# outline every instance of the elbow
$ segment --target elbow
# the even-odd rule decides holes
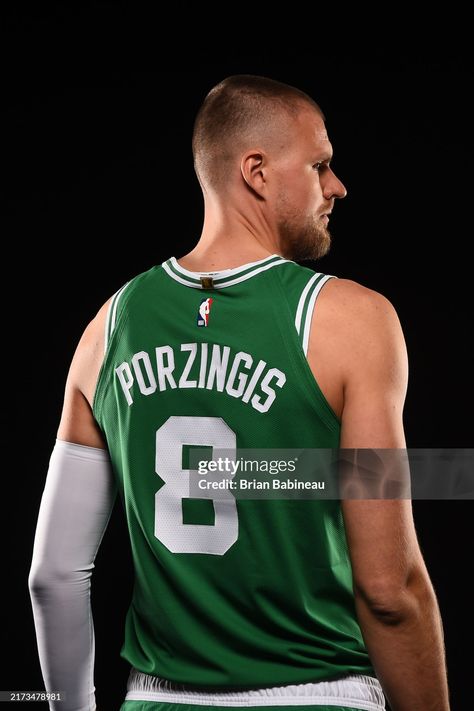
[[[420,615],[431,607],[436,605],[435,595],[429,579],[423,578],[418,580],[416,584],[386,583],[361,588],[357,587],[354,591],[356,604],[363,605],[370,613],[374,617],[388,626],[393,626],[401,624]]]
[[[29,571],[28,580],[28,588],[32,599],[40,596],[43,592],[46,586],[46,581],[45,576],[41,567],[33,561]]]
[[[388,626],[396,626],[407,620],[413,612],[413,603],[415,602],[412,598],[405,596],[392,593],[383,597],[370,595],[356,596],[356,605],[363,605],[369,612],[371,616]]]
[[[28,587],[31,599],[36,600],[51,596],[55,593],[72,585],[89,586],[93,565],[78,569],[67,568],[66,566],[56,567],[51,566],[44,563],[40,564],[33,563],[29,571],[28,582]]]
[[[33,600],[42,598],[55,584],[56,576],[51,575],[51,572],[47,570],[45,566],[36,565],[33,563],[30,569],[28,579],[28,585],[30,596]]]
[[[43,568],[36,566],[32,566],[29,573],[28,580],[28,586],[31,599],[39,599],[45,596],[55,585],[57,577],[50,574]]]

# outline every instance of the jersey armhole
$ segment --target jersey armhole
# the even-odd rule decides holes
[[[309,280],[304,289],[298,302],[295,319],[295,326],[305,357],[307,357],[312,319],[316,303],[317,298],[322,288],[329,280],[337,277],[330,275],[315,273]]]
[[[313,384],[319,399],[333,422],[340,426],[340,421],[321,389],[309,365],[307,358],[312,320],[316,304],[317,298],[325,284],[332,279],[337,279],[336,276],[319,273],[315,273],[309,279],[302,291],[298,300],[294,322],[298,341],[300,345],[301,349],[300,353],[304,362],[304,366]]]

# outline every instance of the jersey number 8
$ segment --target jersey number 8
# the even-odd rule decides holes
[[[197,481],[202,478],[196,470],[182,470],[182,451],[184,445],[211,447],[226,450],[226,456],[235,460],[236,448],[236,435],[221,417],[172,416],[156,431],[156,445],[155,472],[166,482],[155,495],[155,535],[172,553],[203,553],[217,555],[222,555],[236,542],[238,535],[238,521],[236,499],[228,489],[211,490],[203,489],[200,498],[213,500],[215,515],[214,525],[190,524],[183,524],[182,499],[189,497],[190,485],[194,484],[197,491]]]

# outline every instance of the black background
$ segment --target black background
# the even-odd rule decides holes
[[[230,73],[262,74],[297,86],[312,95],[323,108],[334,149],[334,168],[348,189],[348,197],[337,205],[331,223],[333,248],[317,269],[357,281],[386,295],[395,305],[404,328],[410,360],[410,381],[405,413],[407,442],[410,447],[473,447],[471,357],[468,340],[472,332],[471,265],[466,251],[472,240],[470,219],[471,183],[467,148],[471,122],[467,110],[472,76],[462,54],[421,59],[339,57],[327,66],[316,51],[269,60],[263,55],[216,59],[210,48],[184,63],[181,71],[168,70],[177,66],[175,55],[132,63],[127,32],[130,20],[141,21],[125,4],[88,3],[70,10],[58,5],[9,17],[4,25],[8,64],[3,92],[5,198],[11,221],[5,233],[4,287],[3,332],[6,337],[4,376],[6,425],[2,558],[7,573],[2,588],[4,619],[0,689],[42,689],[27,582],[37,512],[61,409],[63,388],[69,363],[81,333],[102,303],[129,278],[172,255],[179,257],[191,248],[199,236],[202,220],[201,194],[193,173],[190,143],[194,115],[209,88]],[[438,597],[444,621],[453,709],[468,709],[469,649],[472,595],[466,576],[472,567],[472,501],[415,501],[414,510],[419,539]],[[132,588],[129,546],[121,509],[117,506],[96,561],[93,583],[93,605],[96,635],[96,680],[98,709],[117,709],[124,696],[128,666],[119,658],[125,614]]]

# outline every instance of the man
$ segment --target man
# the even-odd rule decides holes
[[[193,447],[229,450],[252,448],[404,448],[402,414],[407,382],[406,350],[397,315],[384,297],[353,282],[312,272],[291,260],[317,259],[329,250],[328,220],[337,200],[347,192],[331,168],[332,149],[320,109],[309,96],[294,88],[263,77],[233,76],[218,84],[207,96],[196,119],[193,140],[195,168],[206,201],[204,226],[198,245],[178,262],[174,257],[131,280],[104,305],[86,329],[73,360],[67,383],[63,413],[40,511],[30,582],[42,669],[47,689],[62,689],[68,694],[60,709],[94,709],[93,663],[94,641],[89,598],[89,574],[118,488],[126,511],[137,577],[122,652],[132,666],[123,711],[162,709],[162,703],[217,706],[307,705],[323,709],[383,709],[385,694],[393,711],[449,710],[441,621],[434,592],[417,542],[409,500],[238,500],[231,494],[190,496],[190,483],[197,478],[189,461]]]

